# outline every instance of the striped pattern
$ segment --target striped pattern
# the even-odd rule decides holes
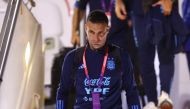
[[[64,101],[62,100],[57,100],[56,103],[56,109],[64,109]]]
[[[131,109],[140,109],[138,105],[133,105],[132,104]]]

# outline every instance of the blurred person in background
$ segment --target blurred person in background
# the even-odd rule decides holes
[[[125,4],[127,0],[116,0],[116,14],[119,18],[123,20],[127,18],[127,15],[131,15],[133,23],[134,31],[134,35],[137,39],[138,45],[138,50],[140,61],[141,71],[146,94],[148,98],[149,103],[143,109],[157,109],[156,104],[161,109],[172,109],[173,105],[171,100],[169,96],[172,80],[174,73],[174,61],[175,39],[175,35],[184,36],[188,34],[187,30],[184,25],[182,19],[179,14],[178,11],[177,1],[167,0],[131,0],[130,9],[128,14],[126,10]],[[154,65],[155,51],[157,50],[159,61],[160,63],[159,68],[160,72],[159,72],[161,88],[161,95],[157,98],[158,93],[157,92],[157,82]]]
[[[182,7],[183,18],[185,23],[189,30],[190,32],[190,0],[183,0]],[[185,44],[184,49],[186,53],[188,64],[189,70],[190,72],[190,35],[189,35],[186,43]]]

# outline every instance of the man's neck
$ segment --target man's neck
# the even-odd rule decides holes
[[[100,51],[104,51],[107,45],[106,43],[105,45],[101,47],[96,49],[92,47],[88,44],[87,46],[93,51],[99,52]]]

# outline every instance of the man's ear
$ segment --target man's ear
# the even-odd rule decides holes
[[[109,25],[107,28],[107,31],[108,33],[111,27]]]

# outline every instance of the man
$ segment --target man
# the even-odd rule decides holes
[[[100,11],[94,11],[89,14],[85,25],[85,29],[87,36],[87,42],[86,46],[72,51],[66,56],[62,69],[61,79],[57,94],[57,100],[56,105],[57,109],[64,109],[66,106],[68,101],[67,100],[68,94],[72,85],[74,85],[76,91],[76,95],[74,109],[122,109],[121,94],[122,89],[126,91],[127,102],[129,109],[140,109],[139,101],[137,92],[135,84],[133,77],[133,72],[132,65],[129,58],[127,54],[117,47],[107,43],[107,35],[109,31],[108,20],[104,12]],[[76,69],[72,75],[73,70],[71,69]],[[78,59],[78,62],[75,60]]]
[[[146,94],[149,102],[145,108],[150,107],[148,108],[152,109],[156,108],[154,104],[158,104],[158,107],[162,109],[172,109],[172,102],[169,96],[170,88],[174,72],[174,42],[175,38],[173,37],[177,34],[184,37],[187,32],[183,24],[183,22],[179,15],[177,7],[177,3],[175,3],[171,0],[147,0],[133,0],[131,4],[131,10],[134,30],[134,34],[138,41],[138,45],[139,45],[138,49],[141,66],[141,71]],[[160,70],[161,94],[161,95],[158,101],[157,97],[157,90],[156,82],[157,84],[154,66],[155,50],[157,50],[160,66],[159,65]],[[126,8],[122,0],[116,0],[116,14],[120,19],[124,20],[127,16]]]
[[[132,62],[134,66],[134,72],[136,83],[137,81],[138,88],[140,91],[141,96],[144,96],[144,91],[142,85],[142,80],[140,75],[140,71],[139,60],[137,54],[137,48],[134,41],[133,36],[131,25],[131,19],[123,20],[118,19],[114,10],[115,8],[115,0],[76,0],[74,13],[72,25],[72,42],[75,46],[75,44],[80,45],[80,41],[79,32],[80,31],[79,26],[81,19],[85,17],[85,14],[87,10],[87,6],[89,3],[89,10],[90,12],[97,9],[101,10],[105,12],[109,19],[109,25],[111,25],[110,31],[108,35],[108,41],[118,46],[128,52],[131,58]]]

